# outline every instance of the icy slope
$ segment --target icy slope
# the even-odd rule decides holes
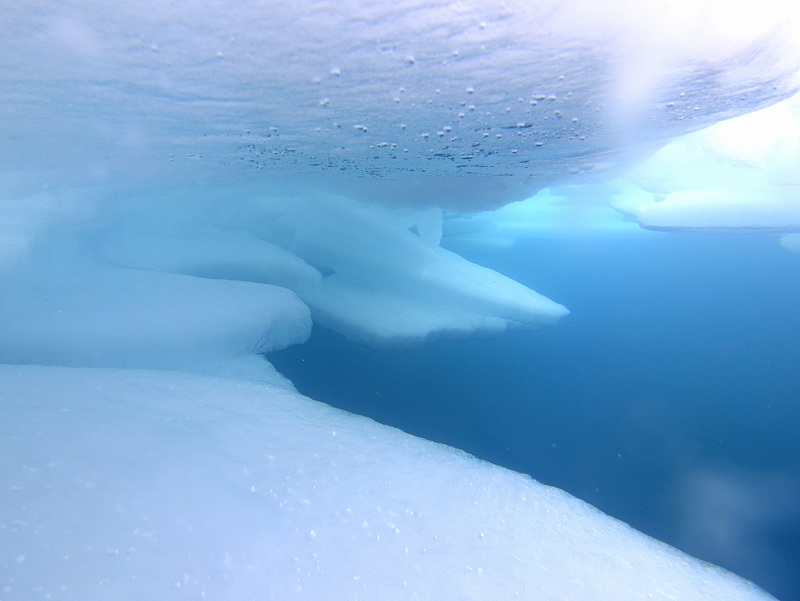
[[[753,586],[645,536],[563,492],[465,454],[317,403],[287,390],[250,382],[166,372],[0,366],[0,590],[5,601],[41,599],[123,600],[160,599],[421,599],[651,600],[766,600],[771,598]]]

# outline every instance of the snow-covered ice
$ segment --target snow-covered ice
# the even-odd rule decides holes
[[[770,597],[753,585],[643,535],[564,492],[460,452],[318,403],[285,389],[256,382],[161,371],[90,369],[4,365],[0,370],[0,590],[7,601],[38,599],[305,599],[482,599],[497,598],[617,600],[624,599],[765,600]]]

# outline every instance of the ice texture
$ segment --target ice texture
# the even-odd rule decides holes
[[[4,600],[59,599],[105,600],[176,599],[482,599],[509,598],[614,601],[633,599],[751,601],[771,599],[755,586],[652,539],[559,490],[457,451],[318,403],[287,390],[253,382],[171,372],[0,365],[0,588]]]
[[[128,213],[115,203],[115,224],[100,236],[105,257],[117,266],[279,285],[293,290],[309,307],[315,323],[334,330],[355,341],[381,348],[409,347],[431,341],[502,333],[511,330],[553,324],[568,313],[566,308],[495,271],[475,265],[437,245],[441,235],[441,211],[397,210],[361,203],[330,194],[315,193],[275,197],[253,196],[252,190],[197,191],[182,198],[160,196],[155,199],[132,201]]]
[[[632,200],[617,199],[615,206],[624,210],[625,205],[644,227],[655,229],[690,229],[726,231],[800,232],[800,94],[776,105],[714,125],[702,131],[685,136],[672,142],[626,176],[627,181],[639,187],[627,190]],[[650,193],[650,202],[641,199]]]
[[[509,0],[501,5],[481,0],[428,0],[260,3],[201,0],[187,4],[33,0],[24,4],[4,3],[0,10],[5,43],[0,48],[0,107],[7,143],[0,146],[0,162],[6,170],[39,168],[52,187],[82,183],[127,185],[205,181],[226,185],[248,179],[274,189],[317,189],[367,201],[472,211],[526,198],[549,185],[581,183],[632,163],[677,136],[781,100],[800,88],[800,9],[795,3],[777,0],[756,3],[715,0],[634,2],[623,0]]]
[[[695,195],[691,210],[678,210],[679,227],[693,227],[713,196],[714,220],[731,207],[731,190],[659,176],[648,180],[648,168],[694,137],[668,147],[633,175],[624,172],[676,137],[791,97],[800,87],[800,4],[780,2],[561,0],[491,2],[428,0],[316,2],[123,2],[35,0],[0,4],[0,120],[0,362],[0,498],[0,597],[4,599],[299,599],[404,598],[469,599],[768,599],[757,587],[652,540],[562,492],[460,453],[303,398],[259,354],[306,340],[313,320],[359,342],[387,348],[551,324],[566,314],[566,308],[503,276],[441,249],[440,238],[495,228],[502,245],[530,232],[562,232],[577,223],[602,232],[632,232],[632,222],[606,208],[604,201],[645,223],[649,211],[669,213],[683,194]],[[752,201],[788,210],[755,225],[786,231],[794,228],[795,163],[770,161],[737,212],[726,215],[725,227],[754,227]],[[531,204],[515,205],[498,215],[464,216],[536,195]],[[741,167],[737,158],[718,170],[727,177]],[[785,235],[783,245],[797,249],[796,233]]]
[[[3,296],[0,300],[0,361],[4,363],[198,370],[237,358],[279,349],[306,341],[312,328],[308,308],[291,291],[276,286],[120,269],[98,269],[5,282]]]

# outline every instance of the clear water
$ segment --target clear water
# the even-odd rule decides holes
[[[682,234],[640,239],[551,239],[520,241],[506,250],[474,250],[448,238],[443,243],[474,261],[500,271],[568,306],[573,313],[556,327],[491,339],[434,344],[411,351],[376,351],[354,344],[317,326],[309,342],[271,355],[270,360],[308,396],[439,442],[449,444],[561,488],[653,536],[750,579],[783,601],[800,600],[800,404],[800,258],[781,249],[773,236]]]

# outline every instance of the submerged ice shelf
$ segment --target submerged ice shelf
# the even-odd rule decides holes
[[[757,587],[645,536],[563,492],[455,450],[323,405],[287,390],[250,381],[160,371],[85,369],[32,366],[1,366],[0,371],[0,473],[5,484],[0,491],[0,522],[3,531],[0,584],[4,599],[85,599],[199,598],[238,599],[468,598],[593,599],[769,600]]]
[[[199,0],[193,5],[38,1],[1,7],[0,110],[6,128],[0,151],[0,477],[0,593],[4,601],[33,599],[268,598],[520,598],[593,600],[648,599],[770,599],[757,587],[653,540],[558,490],[466,455],[305,399],[259,354],[306,341],[314,322],[369,346],[395,348],[556,324],[568,309],[515,281],[439,247],[441,236],[483,226],[468,214],[536,195],[538,206],[510,206],[495,216],[496,244],[546,230],[561,236],[577,223],[612,235],[642,233],[606,202],[651,228],[760,227],[751,208],[770,209],[764,226],[787,233],[783,246],[796,249],[796,148],[785,148],[787,161],[757,166],[763,176],[745,197],[672,177],[648,179],[664,157],[675,166],[673,145],[633,172],[629,168],[674,138],[788,98],[800,88],[800,8],[774,0],[758,4],[600,1],[429,2],[260,3]],[[726,176],[741,166],[734,157],[719,170]],[[734,200],[749,208],[733,215]]]
[[[0,584],[7,599],[27,599],[31,591],[52,598],[142,598],[169,593],[178,597],[259,598],[264,590],[279,598],[406,598],[410,595],[479,598],[516,594],[538,598],[769,599],[759,588],[647,537],[562,492],[524,476],[303,398],[257,354],[305,341],[318,312],[337,308],[342,321],[326,324],[363,343],[401,346],[431,338],[504,332],[511,324],[543,325],[559,318],[566,310],[517,283],[445,251],[419,232],[428,216],[366,206],[338,197],[268,199],[185,189],[176,194],[97,202],[92,219],[59,213],[48,229],[38,220],[36,242],[7,255],[0,325],[3,361],[0,380],[3,500]],[[351,282],[348,296],[331,295],[324,284],[339,275]],[[381,318],[360,319],[370,310]]]

